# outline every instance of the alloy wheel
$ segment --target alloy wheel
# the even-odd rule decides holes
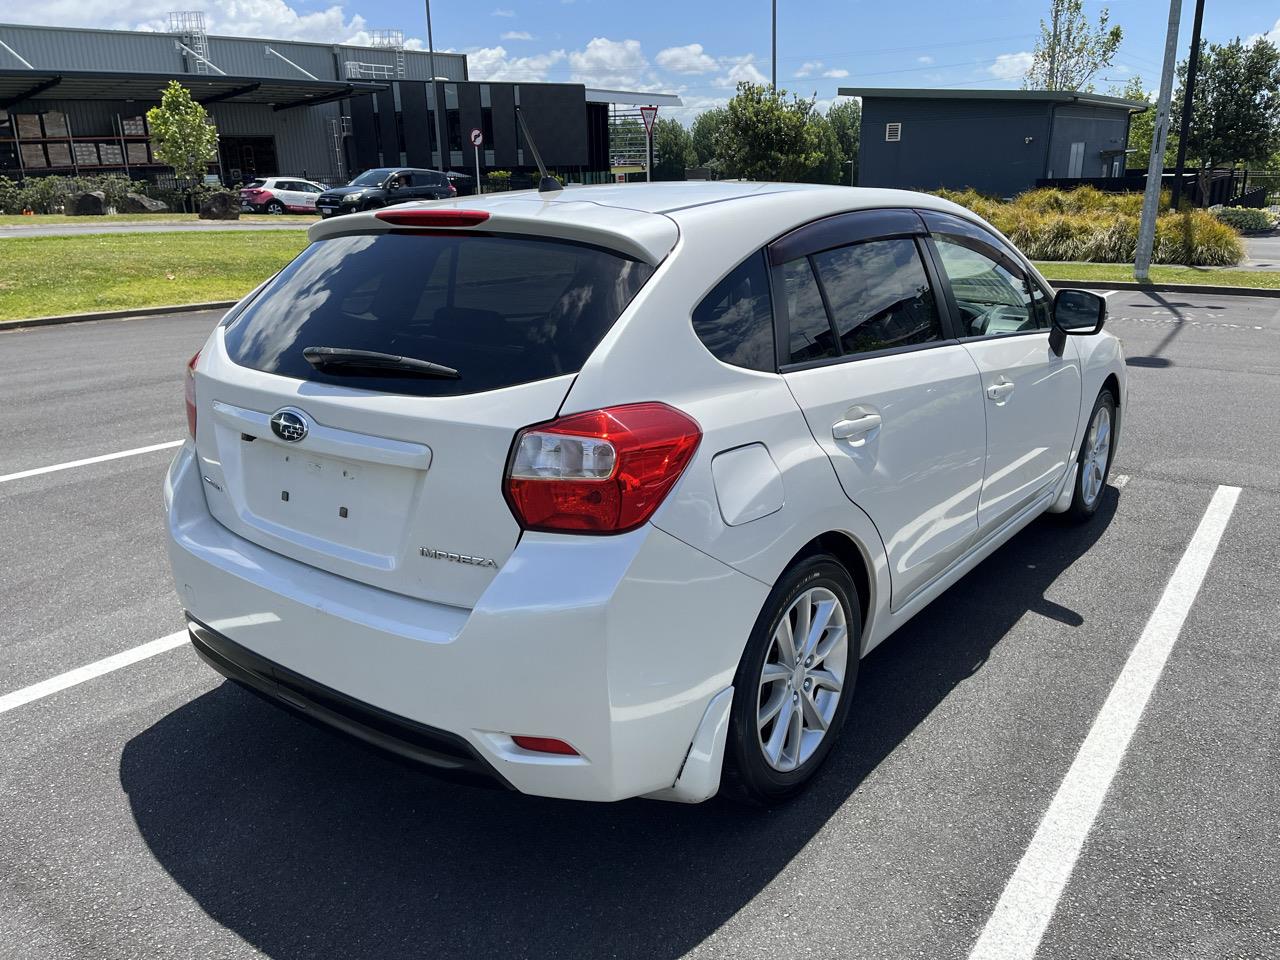
[[[1111,415],[1107,406],[1101,404],[1097,410],[1086,439],[1082,471],[1081,491],[1086,506],[1092,506],[1102,491],[1109,457],[1111,442]]]
[[[813,587],[796,598],[776,624],[761,672],[757,704],[757,741],[768,765],[781,772],[791,772],[808,760],[824,739],[840,702],[848,664],[849,646],[846,613],[838,597],[826,587]]]

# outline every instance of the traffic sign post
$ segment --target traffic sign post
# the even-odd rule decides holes
[[[646,182],[651,182],[651,169],[653,165],[653,127],[658,109],[657,105],[639,107],[646,134]]]
[[[483,141],[483,132],[478,128],[473,128],[470,133],[470,140],[473,145],[475,152],[476,190],[476,195],[481,195],[480,164],[479,151]]]

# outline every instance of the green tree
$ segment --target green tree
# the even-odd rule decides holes
[[[148,110],[146,115],[156,158],[174,169],[176,176],[181,180],[198,180],[203,178],[208,164],[216,158],[218,135],[203,106],[192,99],[189,92],[178,82],[172,80],[163,92],[160,106]]]
[[[1248,46],[1238,37],[1226,45],[1202,43],[1200,67],[1193,99],[1187,151],[1202,169],[1237,164],[1265,166],[1280,149],[1280,52],[1275,45],[1260,38]],[[1180,82],[1172,116],[1180,117],[1185,94],[1186,62],[1179,67]]]
[[[817,160],[802,178],[807,182],[828,184],[847,183],[842,174],[844,167],[844,155],[834,128],[828,117],[814,110],[808,118],[808,125],[813,135],[817,149]]]
[[[719,155],[719,141],[727,113],[726,108],[718,107],[701,113],[694,121],[691,127],[691,142],[695,157],[695,166],[711,166]]]
[[[821,133],[810,120],[816,100],[790,96],[783,90],[775,90],[767,85],[740,81],[735,95],[728,104],[718,152],[729,175],[749,180],[776,181],[802,181],[822,162]]]
[[[1135,152],[1128,155],[1127,167],[1146,169],[1153,140],[1156,108],[1151,95],[1140,76],[1134,75],[1123,86],[1113,85],[1108,91],[1110,95],[1149,104],[1146,111],[1131,114],[1128,147]],[[1178,115],[1173,113],[1172,128],[1167,139],[1163,165],[1171,167],[1176,160],[1178,137]]]
[[[679,121],[667,118],[655,120],[653,132],[654,162],[652,173],[652,180],[684,180],[686,167],[695,165],[691,136],[689,132]]]
[[[1040,22],[1040,36],[1034,49],[1033,60],[1023,81],[1023,89],[1068,90],[1093,91],[1092,79],[1098,71],[1110,65],[1123,39],[1122,27],[1109,25],[1109,12],[1107,8],[1101,9],[1096,26],[1091,24],[1082,9],[1082,0],[1052,0],[1049,20]]]
[[[839,182],[848,184],[857,182],[857,164],[859,152],[861,117],[861,106],[857,100],[849,99],[832,104],[825,117],[833,129],[842,157],[841,176]],[[847,165],[850,160],[853,165],[852,173]]]

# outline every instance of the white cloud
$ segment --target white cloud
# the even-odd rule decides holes
[[[996,58],[995,62],[986,68],[987,73],[1001,80],[1018,80],[1025,76],[1033,61],[1032,52],[1022,52],[1001,54]]]
[[[632,39],[616,41],[601,37],[594,37],[582,50],[570,52],[568,56],[572,80],[592,86],[619,89],[641,89],[654,86],[652,75],[647,73],[649,65],[642,51],[640,42]]]
[[[823,72],[822,76],[825,78],[836,79],[844,78],[849,75],[849,71],[845,69],[831,69]]]
[[[526,31],[508,31],[501,34],[501,39],[508,41],[530,41],[535,39],[533,35]]]
[[[499,82],[504,81],[522,81],[531,82],[545,80],[550,69],[567,57],[565,51],[557,50],[526,57],[510,57],[503,46],[465,50],[471,79]]]
[[[655,61],[660,66],[679,74],[704,74],[714,71],[718,63],[705,53],[702,44],[692,43],[687,45],[667,48],[656,54]]]
[[[812,61],[810,62],[805,62],[794,75],[795,78],[800,79],[806,78],[812,76],[818,71],[822,69],[823,65],[822,61]]]
[[[491,16],[506,18],[514,18],[516,15],[515,11],[507,8],[496,8],[491,12]]]
[[[734,88],[740,82],[749,82],[757,84],[765,84],[769,80],[755,65],[754,53],[738,57],[722,58],[722,65],[728,67],[727,72],[717,77],[713,82],[715,86],[725,88]]]
[[[935,62],[933,57],[928,55],[923,55],[916,58],[916,62],[925,65],[930,65]]]
[[[1269,32],[1259,34],[1251,35],[1244,41],[1246,45],[1250,45],[1259,39],[1265,39],[1274,44],[1280,45],[1280,20],[1279,18]]]

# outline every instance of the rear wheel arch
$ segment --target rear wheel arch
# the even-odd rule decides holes
[[[871,610],[873,583],[870,560],[864,549],[847,533],[840,531],[829,531],[811,539],[785,565],[784,570],[789,569],[807,557],[822,554],[830,554],[846,569],[855,586],[863,630],[863,640],[865,644],[866,628]]]

